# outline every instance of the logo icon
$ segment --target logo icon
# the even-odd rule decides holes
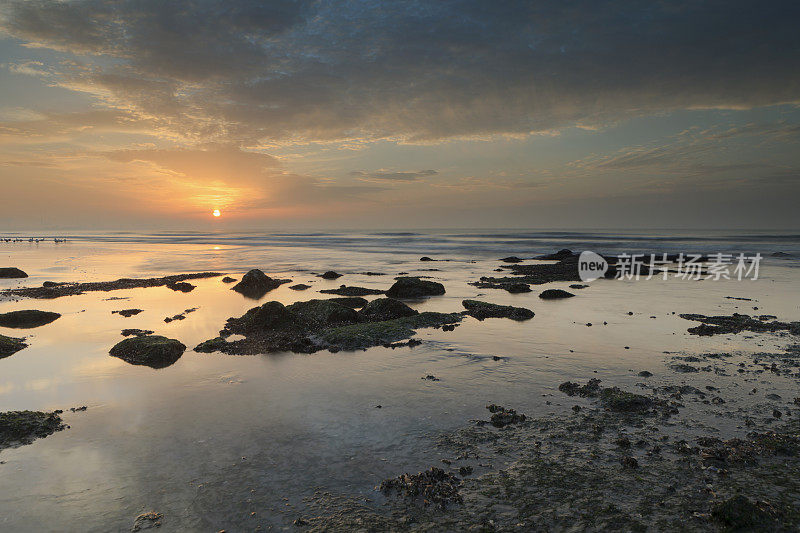
[[[591,251],[584,251],[579,255],[578,266],[579,276],[582,281],[587,282],[603,277],[608,270],[609,264],[603,257],[596,253]]]

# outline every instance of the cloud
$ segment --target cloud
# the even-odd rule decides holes
[[[100,103],[157,122],[159,133],[192,142],[257,143],[392,139],[407,142],[433,142],[453,138],[550,132],[569,126],[594,128],[636,116],[696,108],[738,109],[800,101],[800,38],[795,26],[800,6],[793,2],[685,2],[644,3],[631,0],[543,2],[513,1],[494,3],[472,0],[372,2],[216,0],[161,1],[157,0],[9,0],[0,10],[1,30],[30,46],[72,53],[79,61],[53,67],[56,84],[93,95]]]
[[[419,181],[438,174],[437,170],[403,171],[378,170],[373,172],[359,171],[353,171],[349,174],[362,180],[367,181],[385,181],[408,182]]]

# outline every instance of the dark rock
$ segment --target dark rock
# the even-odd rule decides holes
[[[140,279],[122,278],[114,281],[102,282],[72,283],[61,283],[48,287],[34,287],[4,290],[0,294],[42,299],[52,299],[60,297],[77,295],[93,291],[107,291],[137,288],[159,287],[174,283],[191,279],[200,279],[220,276],[220,273],[210,272],[173,275],[159,278],[144,278]]]
[[[561,261],[565,259],[574,258],[578,256],[568,249],[563,249],[551,254],[546,254],[538,256],[534,259],[543,260],[554,260]]]
[[[526,308],[510,306],[506,306],[473,300],[463,300],[462,304],[467,310],[465,313],[479,320],[483,320],[487,318],[509,318],[515,320],[527,320],[533,318],[534,312]]]
[[[359,316],[363,319],[369,321],[382,321],[415,315],[419,313],[404,303],[392,298],[379,298],[370,302],[359,311]]]
[[[355,310],[350,307],[344,306],[330,300],[316,300],[298,302],[286,307],[286,310],[303,323],[305,327],[313,329],[352,324],[359,320],[359,315]]]
[[[771,257],[781,258],[785,258],[792,257],[792,254],[780,251],[776,251],[778,252],[772,252]]]
[[[425,262],[435,261],[435,259],[433,259],[427,256],[424,256],[420,258],[420,261]]]
[[[510,256],[508,257],[502,258],[501,261],[507,263],[519,263],[523,261],[524,260],[520,258],[515,256]]]
[[[436,376],[432,375],[429,374],[421,378],[422,380],[435,381],[440,381],[440,379],[435,377]]]
[[[707,316],[699,314],[684,313],[678,316],[687,320],[702,322],[699,326],[687,329],[689,333],[702,336],[708,336],[718,334],[735,334],[744,331],[750,331],[760,333],[787,331],[796,335],[800,334],[800,322],[788,322],[771,321],[767,322],[752,318],[748,315],[736,313],[726,316]]]
[[[221,337],[216,337],[216,338],[205,341],[197,345],[194,349],[195,352],[202,353],[212,353],[218,351],[224,352],[229,344],[225,338]]]
[[[112,356],[117,357],[133,365],[143,365],[158,369],[167,367],[175,363],[182,355],[186,348],[181,342],[161,336],[147,335],[127,338],[116,344],[108,353]]]
[[[428,470],[414,475],[406,474],[391,479],[383,480],[378,489],[387,496],[394,493],[413,501],[421,501],[425,506],[433,504],[444,510],[448,504],[457,503],[462,503],[463,499],[459,493],[460,480],[456,477],[437,467],[432,467]]]
[[[66,427],[62,422],[58,412],[16,411],[0,412],[0,450],[17,445],[27,445],[39,438],[44,438]]]
[[[630,456],[624,456],[620,459],[620,463],[621,463],[623,467],[628,468],[634,469],[638,468],[638,461],[634,458]]]
[[[296,291],[300,291],[305,290],[311,287],[310,285],[304,284],[300,283],[302,284],[298,284],[290,286],[288,288]]]
[[[654,404],[653,399],[642,395],[627,392],[623,391],[616,387],[603,389],[600,396],[601,404],[605,407],[613,411],[624,412],[648,411]]]
[[[341,296],[354,297],[359,297],[369,295],[385,294],[383,293],[386,291],[361,287],[341,285],[338,289],[328,289],[320,290],[319,292],[327,294],[336,294]]]
[[[150,330],[136,329],[123,329],[121,333],[122,335],[127,337],[130,336],[139,336],[150,335],[154,333],[154,332]]]
[[[0,267],[0,278],[10,279],[15,278],[27,278],[28,274],[21,270],[15,267]]]
[[[332,280],[337,279],[342,276],[342,275],[334,271],[326,271],[326,272],[318,276],[324,279]]]
[[[222,282],[227,284],[230,283],[236,282],[236,279],[229,276],[226,276],[221,279]]]
[[[512,283],[505,286],[504,287],[508,292],[513,294],[520,293],[524,293],[531,292],[531,288],[528,284],[520,283]]]
[[[560,289],[548,289],[543,291],[539,294],[539,298],[546,299],[555,299],[570,298],[576,295]]]
[[[355,309],[362,308],[368,304],[368,300],[364,298],[360,297],[339,297],[335,298],[331,298],[328,300],[338,304]]]
[[[648,378],[646,377],[651,377],[654,375],[650,372],[645,370],[638,373],[638,376]]]
[[[440,283],[421,279],[418,277],[399,277],[386,293],[386,295],[392,298],[418,298],[445,294],[445,287]]]
[[[716,521],[720,522],[732,530],[740,531],[751,530],[759,530],[768,531],[775,518],[777,513],[769,503],[761,501],[753,501],[742,495],[737,495],[715,505],[712,510],[711,515]]]
[[[463,477],[470,476],[473,472],[473,468],[470,466],[461,466],[459,469],[459,474]]]
[[[131,530],[133,532],[138,532],[145,529],[160,528],[162,524],[163,514],[158,512],[151,511],[149,512],[143,513],[136,517],[134,524]]]
[[[513,424],[524,422],[527,417],[523,414],[519,414],[513,409],[508,409],[502,406],[491,404],[486,407],[492,414],[490,421],[493,426],[500,428]]]
[[[577,289],[582,289],[590,287],[588,286],[590,285],[582,284],[572,284],[568,286],[570,287],[568,288]]]
[[[172,283],[165,285],[170,289],[174,291],[187,293],[192,291],[196,286],[191,284],[187,282],[175,282],[177,283]]]
[[[225,329],[230,333],[246,335],[257,331],[279,329],[291,325],[295,322],[295,318],[282,303],[275,301],[271,301],[249,310],[242,316],[238,318],[232,318],[227,321]]]
[[[124,317],[129,317],[134,316],[139,314],[144,311],[140,309],[125,309],[123,310],[118,310],[112,311],[112,314],[118,314]]]
[[[5,358],[29,346],[24,342],[25,338],[18,338],[5,336],[0,334],[0,358]]]
[[[244,275],[241,281],[231,288],[237,292],[248,298],[255,299],[259,299],[267,293],[285,283],[291,282],[291,280],[283,279],[274,279],[268,276],[262,271],[258,269],[253,269]]]
[[[10,328],[21,329],[36,328],[50,323],[62,316],[58,313],[35,310],[20,310],[0,314],[0,326]]]

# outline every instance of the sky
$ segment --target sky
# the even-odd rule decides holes
[[[797,203],[800,193],[800,5],[796,1],[498,1],[153,0],[4,0],[0,5],[0,229],[210,229],[243,228],[285,230],[305,228],[619,228],[800,229]]]

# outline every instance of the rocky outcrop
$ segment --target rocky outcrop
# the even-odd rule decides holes
[[[59,313],[35,310],[18,310],[0,314],[0,326],[10,328],[21,329],[36,328],[50,323],[61,317]]]
[[[0,267],[0,278],[10,279],[19,278],[27,278],[28,274],[20,269],[15,267]]]
[[[158,369],[167,367],[175,363],[182,355],[186,349],[185,345],[176,340],[156,335],[144,335],[126,338],[114,346],[109,352],[111,356],[119,358],[133,365],[142,365]]]
[[[526,308],[510,306],[506,306],[495,304],[474,300],[463,300],[462,304],[466,309],[465,313],[479,320],[483,320],[487,318],[509,318],[515,320],[527,320],[533,318],[534,312]]]
[[[386,295],[391,298],[412,299],[445,294],[445,287],[440,283],[427,280],[423,280],[418,277],[398,277],[393,285],[386,291]]]
[[[258,269],[252,269],[244,275],[239,283],[232,287],[233,290],[248,298],[254,299],[258,299],[262,297],[268,292],[292,280],[280,279],[275,279],[268,276],[262,271]]]
[[[567,291],[560,289],[548,289],[543,291],[539,294],[539,298],[544,299],[561,299],[568,298],[576,296],[575,295]]]
[[[29,346],[24,342],[25,338],[17,338],[0,335],[0,358],[5,358]]]
[[[392,298],[379,298],[370,302],[359,311],[359,317],[367,321],[382,321],[411,316],[419,313],[404,303]]]

